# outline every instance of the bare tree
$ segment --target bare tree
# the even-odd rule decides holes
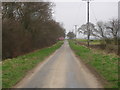
[[[111,35],[110,30],[106,29],[106,27],[107,23],[105,23],[102,21],[98,21],[96,24],[96,29],[94,29],[94,35],[93,33],[94,36],[99,38],[100,39],[101,39],[107,43],[109,38],[113,37],[112,36],[112,33]]]
[[[98,21],[100,22],[97,22],[95,32],[94,36],[96,36],[102,39],[103,39],[107,38],[106,34],[106,30],[105,25],[102,21]]]
[[[88,24],[83,24],[79,29],[78,27],[78,32],[84,34],[84,35],[88,35],[89,32],[88,32],[87,28]],[[95,34],[93,33],[95,29],[95,25],[93,23],[89,23],[89,26],[90,36],[93,36]]]
[[[118,28],[119,24],[118,26],[119,22],[118,24],[118,19],[113,19],[107,23],[109,24],[107,26],[106,24],[106,29],[110,30],[110,32],[112,35],[114,39],[115,44],[117,44],[117,40],[119,27]]]

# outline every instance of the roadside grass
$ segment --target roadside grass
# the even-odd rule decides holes
[[[42,61],[48,56],[52,53],[59,48],[60,48],[63,43],[63,41],[61,41],[56,44],[50,47],[41,49],[41,50],[36,51],[32,53],[27,54],[22,56],[20,56],[16,58],[6,60],[2,62],[2,87],[5,88],[9,88],[13,86],[18,82],[26,75],[28,71],[35,67],[36,65]]]
[[[109,55],[98,52],[97,53],[97,49],[96,51],[88,48],[84,46],[81,46],[75,43],[75,41],[71,40],[69,40],[70,47],[74,50],[77,55],[80,56],[80,57],[84,62],[88,64],[96,70],[107,82],[108,83],[105,83],[104,87],[107,88],[118,88],[118,61],[119,57],[111,54]]]

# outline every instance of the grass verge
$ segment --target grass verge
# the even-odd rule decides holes
[[[60,42],[59,42],[56,44],[50,47],[42,49],[32,53],[27,54],[23,56],[20,56],[16,58],[6,60],[2,62],[2,87],[5,88],[9,88],[13,86],[19,81],[26,75],[28,71],[35,67],[38,63],[42,61],[48,56],[52,53],[59,48],[60,48],[63,43],[61,40]]]
[[[119,58],[117,56],[113,55],[109,55],[98,52],[88,48],[84,46],[77,45],[74,41],[70,40],[69,41],[70,47],[74,50],[77,55],[80,56],[80,57],[84,62],[88,64],[96,70],[107,82],[104,86],[106,88],[118,88],[118,60]]]

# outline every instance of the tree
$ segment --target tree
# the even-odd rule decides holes
[[[103,44],[111,42],[110,41],[111,34],[109,30],[106,29],[106,25],[108,25],[102,21],[98,21],[96,24],[96,26],[93,32],[93,36],[94,36],[102,40],[101,44],[102,43]]]
[[[115,44],[117,44],[117,40],[118,36],[119,24],[118,26],[119,22],[118,19],[112,19],[111,22],[110,20],[106,26],[106,29],[110,30],[110,34],[111,33],[114,40]]]
[[[67,36],[69,39],[73,39],[77,36],[72,32],[68,32]]]
[[[106,30],[105,23],[101,21],[98,21],[96,25],[96,29],[94,29],[94,36],[99,38],[102,39],[106,39],[107,37],[106,33],[107,35]]]
[[[48,46],[52,45],[57,42],[57,39],[62,36],[65,37],[65,30],[59,23],[52,19],[52,11],[53,3],[49,2],[3,2],[2,7],[2,12],[3,16],[2,19],[2,23],[3,31],[2,29],[3,37],[2,43],[3,47],[2,51],[3,53],[3,59],[6,58],[10,58],[30,52],[34,50],[42,48]]]
[[[78,27],[78,32],[88,36],[89,37],[88,40],[88,45],[89,47],[89,42],[90,36],[94,36],[95,25],[93,23],[89,23],[89,31],[88,28],[88,24],[83,24],[79,29]]]

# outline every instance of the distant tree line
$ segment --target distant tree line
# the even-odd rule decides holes
[[[67,35],[68,39],[75,39],[76,36],[75,33],[71,32],[68,32]]]
[[[58,41],[56,40],[60,37],[65,37],[65,30],[59,23],[52,19],[52,11],[53,3],[49,2],[3,2],[2,5],[2,43],[2,55],[3,59],[8,58],[12,58],[38,49],[52,45]]]

